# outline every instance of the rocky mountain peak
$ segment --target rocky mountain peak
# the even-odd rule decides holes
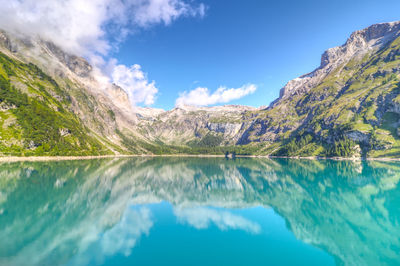
[[[289,98],[294,95],[305,93],[316,86],[330,73],[356,56],[360,56],[373,49],[378,49],[396,38],[400,36],[400,21],[395,22],[375,24],[364,29],[353,32],[344,45],[328,49],[321,57],[321,63],[319,67],[312,72],[294,79],[290,81],[281,89],[279,98],[270,105],[274,106],[282,100]]]
[[[83,58],[66,52],[52,42],[43,39],[39,36],[34,37],[19,33],[6,32],[0,29],[0,46],[12,53],[16,55],[24,57],[24,59],[29,59],[35,63],[43,63],[48,69],[52,63],[53,67],[56,65],[55,61],[57,61],[63,65],[76,75],[82,78],[88,78],[93,69],[93,68],[87,60]],[[55,59],[52,61],[52,57]]]
[[[400,22],[396,22],[375,24],[362,30],[354,31],[347,40],[345,44],[341,46],[328,49],[321,57],[321,64],[320,69],[330,64],[333,64],[337,61],[344,61],[344,59],[348,59],[358,53],[363,53],[368,50],[377,47],[379,47],[399,36],[400,30]]]
[[[368,42],[372,40],[377,40],[384,37],[390,37],[390,35],[394,35],[398,34],[400,27],[400,21],[395,21],[397,22],[381,23],[375,24],[368,27],[362,30],[356,31],[353,33],[349,39],[346,44],[350,43],[352,41],[357,38],[361,38]]]

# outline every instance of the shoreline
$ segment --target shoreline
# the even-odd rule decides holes
[[[155,155],[149,154],[137,155],[131,154],[133,155],[110,155],[88,156],[29,156],[25,157],[13,156],[0,156],[0,163],[5,162],[20,162],[27,161],[32,162],[39,161],[57,161],[80,160],[104,159],[109,158],[133,158],[142,157],[146,158],[155,157],[182,157],[205,158],[225,158],[225,155],[201,154],[197,155],[193,154],[173,154]],[[311,156],[307,157],[293,156],[281,156],[259,155],[237,155],[236,158],[257,158],[280,159],[289,159],[312,160],[334,160],[339,161],[343,160],[348,161],[400,161],[400,158],[390,158],[386,157],[378,158],[363,158],[357,157],[353,158],[341,157],[319,157]]]

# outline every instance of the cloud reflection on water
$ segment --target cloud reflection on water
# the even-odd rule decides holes
[[[252,233],[256,234],[261,232],[261,228],[260,225],[245,218],[241,216],[233,214],[227,211],[203,207],[196,207],[192,208],[175,208],[174,213],[180,223],[186,223],[193,227],[197,229],[207,229],[213,224],[223,231],[234,229],[241,230]]]
[[[106,258],[116,255],[121,254],[127,257],[131,255],[133,249],[137,244],[141,237],[145,235],[149,235],[150,230],[153,226],[152,215],[150,209],[146,207],[137,208],[127,207],[119,222],[104,232],[99,231],[89,232],[86,234],[87,239],[82,239],[82,240],[79,252],[68,263],[68,265],[88,265],[93,264],[93,259],[95,264],[103,264]],[[92,255],[96,253],[96,257]]]

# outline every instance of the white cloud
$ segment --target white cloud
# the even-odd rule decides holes
[[[145,1],[136,1],[133,3],[133,7],[135,10],[135,15],[133,19],[135,22],[137,24],[144,27],[152,24],[161,23],[168,25],[174,20],[182,16],[199,16],[203,17],[205,14],[205,8],[204,4],[194,7],[187,3],[183,1],[179,0],[161,0]]]
[[[106,39],[106,33],[102,25],[112,18],[120,4],[119,2],[113,9],[114,12],[107,13],[110,6],[110,0],[104,0],[95,1],[85,0],[68,0],[64,1],[60,0],[10,0],[3,2],[0,6],[0,28],[17,33],[24,34],[30,36],[39,36],[44,39],[51,41],[69,52],[85,56],[95,53],[105,54],[111,48]]]
[[[103,251],[102,253],[106,255],[113,255],[118,253],[122,253],[126,256],[130,255],[133,248],[142,235],[148,235],[150,230],[153,225],[151,218],[151,211],[147,208],[142,208],[138,210],[127,209],[119,223],[108,231],[105,232],[101,239],[101,244]]]
[[[221,211],[203,207],[198,207],[196,208],[174,209],[174,212],[179,221],[187,223],[197,229],[207,229],[211,224],[215,224],[220,230],[238,229],[253,233],[259,233],[261,230],[260,225],[256,223],[249,220],[245,218],[231,213],[226,211]]]
[[[197,5],[186,3],[186,0],[66,0],[9,0],[1,2],[0,9],[0,28],[17,33],[24,34],[29,36],[36,35],[53,42],[69,52],[84,56],[90,56],[97,53],[104,55],[112,48],[109,39],[120,40],[130,32],[141,27],[145,27],[160,23],[168,24],[182,16],[204,16],[205,7],[202,3]]]
[[[257,88],[254,84],[248,84],[238,88],[230,88],[222,87],[218,88],[215,92],[211,93],[208,89],[209,88],[199,87],[188,92],[186,91],[180,94],[179,98],[176,101],[176,106],[189,105],[204,106],[222,103],[227,103],[233,100],[238,99],[255,92]]]
[[[154,103],[156,94],[157,94],[158,90],[155,85],[155,81],[149,82],[147,76],[141,69],[140,65],[135,64],[134,66],[128,67],[124,65],[117,65],[113,67],[112,76],[113,82],[117,85],[123,88],[128,94],[132,104],[135,105],[139,103],[143,103],[147,105],[150,105]]]
[[[96,223],[84,224],[88,226],[81,230],[78,235],[74,235],[77,239],[77,251],[67,264],[68,265],[90,265],[88,264],[102,265],[107,258],[119,254],[128,256],[132,253],[134,248],[143,236],[149,235],[150,231],[154,224],[152,220],[152,213],[147,207],[135,208],[127,207],[118,223],[109,228],[99,227]],[[63,241],[70,241],[70,235],[67,235]],[[57,245],[66,245],[62,241],[61,243],[57,243]],[[40,264],[38,263],[33,263],[33,265]]]
[[[112,50],[116,50],[120,42],[124,40],[127,35],[141,28],[145,28],[157,24],[168,24],[181,17],[204,16],[205,6],[188,0],[53,0],[8,0],[2,2],[0,6],[0,28],[16,34],[31,36],[40,36],[43,40],[51,41],[66,51],[87,58],[96,67],[104,68],[106,64],[104,59]],[[149,83],[144,78],[140,78],[141,74],[145,77],[138,64],[130,67],[114,64],[119,69],[115,70],[117,77],[124,79],[123,84],[130,87],[122,89],[134,91],[135,103],[140,103],[142,98],[144,103],[154,103],[154,94],[156,90],[154,83]],[[132,73],[135,79],[130,82],[126,80]],[[143,93],[139,92],[142,87],[145,91]],[[133,85],[142,86],[133,89]],[[122,74],[123,70],[127,72]]]

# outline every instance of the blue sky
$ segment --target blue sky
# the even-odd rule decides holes
[[[245,84],[254,84],[258,87],[254,93],[229,103],[256,106],[267,105],[278,96],[280,88],[289,80],[311,71],[319,65],[321,53],[328,48],[343,44],[351,32],[376,23],[400,20],[400,1],[390,0],[351,0],[325,1],[321,0],[293,1],[284,0],[276,1],[248,0],[238,1],[206,0],[196,2],[205,4],[206,8],[204,17],[182,17],[167,25],[161,24],[143,28],[130,35],[111,56],[117,58],[118,62],[126,65],[139,64],[149,80],[154,80],[158,91],[153,107],[172,109],[180,93],[192,90],[200,86],[214,91],[221,86],[237,88]]]

